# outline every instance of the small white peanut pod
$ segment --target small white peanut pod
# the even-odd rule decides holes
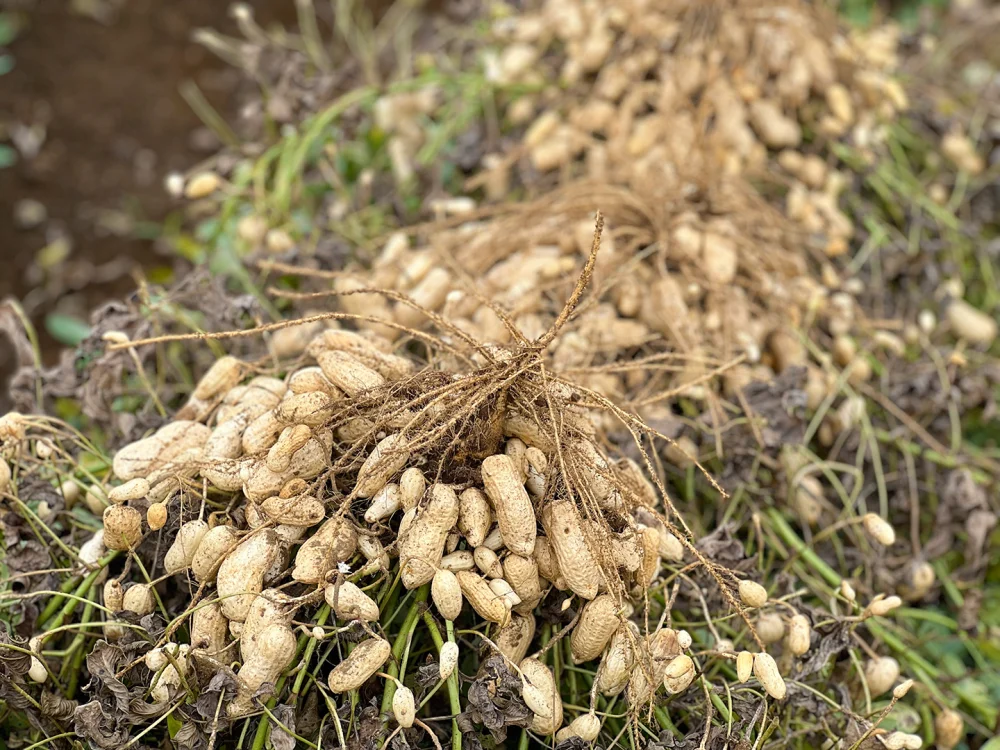
[[[322,392],[334,399],[342,399],[343,395],[326,377],[318,366],[304,368],[295,372],[289,379],[288,388],[292,393],[297,394],[316,392]]]
[[[216,585],[222,611],[227,619],[242,622],[246,619],[249,610],[255,598],[263,589],[264,576],[279,557],[280,549],[280,541],[272,530],[268,529],[261,532],[255,532],[236,547],[223,561],[218,570]]]
[[[812,632],[811,625],[807,617],[801,614],[797,614],[790,618],[788,625],[788,632],[786,636],[786,643],[791,653],[797,656],[802,656],[808,652],[811,644],[811,636]]]
[[[390,518],[401,506],[401,494],[400,485],[393,483],[389,483],[376,492],[369,507],[364,514],[365,521],[371,525]]]
[[[284,428],[276,441],[268,451],[265,461],[267,468],[274,472],[281,473],[287,471],[291,463],[292,456],[306,445],[312,437],[312,431],[310,427],[303,424],[299,424]]]
[[[411,690],[405,686],[399,685],[393,695],[392,704],[393,716],[399,725],[404,728],[411,728],[415,719],[415,703],[414,696]]]
[[[494,642],[502,653],[512,662],[519,663],[526,655],[536,630],[536,623],[534,615],[530,613],[523,616],[515,614],[511,616],[510,621],[499,629],[494,636]]]
[[[38,635],[29,639],[28,644],[28,648],[32,653],[28,675],[33,682],[42,683],[47,679],[48,673],[45,665],[40,658],[43,636]]]
[[[448,534],[458,519],[459,506],[458,497],[449,486],[434,483],[430,488],[425,501],[417,507],[415,517],[404,535],[399,540],[399,551],[402,582],[407,589],[412,589],[430,581],[439,566]]]
[[[504,602],[504,597],[497,595],[490,587],[486,580],[473,572],[465,571],[460,571],[454,574],[458,580],[463,595],[473,608],[480,616],[489,621],[503,624],[508,620],[509,614]]]
[[[618,695],[627,685],[635,663],[635,648],[640,637],[638,629],[633,623],[626,621],[617,628],[602,656],[597,677],[597,686],[601,693],[606,696]]]
[[[557,500],[546,505],[542,512],[542,522],[545,529],[547,538],[555,554],[561,576],[571,590],[581,598],[592,599],[597,595],[601,580],[600,571],[583,530],[579,514],[572,502],[568,500]]]
[[[123,609],[124,597],[124,591],[120,582],[116,579],[109,579],[104,583],[103,592],[104,606],[113,613]],[[106,640],[111,641],[119,640],[124,634],[125,628],[120,624],[116,623],[112,620],[107,620],[103,626],[103,630]],[[112,617],[109,613],[108,618]]]
[[[777,700],[784,699],[786,692],[786,684],[781,676],[775,661],[769,654],[761,652],[754,655],[753,672],[767,693]]]
[[[385,640],[378,637],[373,637],[358,643],[348,656],[331,671],[328,680],[328,685],[334,693],[342,693],[357,689],[376,673],[389,658],[391,654],[391,645]]]
[[[192,648],[202,651],[213,657],[218,658],[227,647],[229,624],[216,601],[205,604],[200,604],[192,614],[190,630]]]
[[[333,414],[334,400],[329,394],[322,391],[312,391],[312,392],[293,394],[285,398],[274,410],[276,418],[285,425],[291,425],[311,427],[318,427],[326,423]]]
[[[468,550],[459,550],[442,557],[440,565],[442,569],[454,572],[461,570],[470,571],[476,568],[474,553]]]
[[[154,611],[156,606],[156,599],[152,587],[146,584],[135,584],[124,591],[122,605],[122,609],[136,614],[142,616],[148,615]]]
[[[473,552],[474,559],[479,570],[487,577],[493,579],[503,577],[503,567],[497,555],[494,551],[484,547],[477,547]]]
[[[203,536],[191,560],[191,570],[196,580],[202,583],[215,581],[218,568],[227,552],[232,550],[240,536],[238,531],[233,527],[225,525],[221,525],[208,530]]]
[[[296,554],[292,576],[297,582],[317,584],[324,582],[326,576],[339,563],[350,559],[357,548],[358,534],[347,520],[339,517],[333,517],[324,522],[310,538],[303,543]]]
[[[469,488],[462,492],[459,499],[460,503],[458,525],[459,532],[464,536],[470,547],[475,548],[482,545],[492,523],[492,515],[489,502],[483,492],[475,488]]]
[[[352,399],[367,390],[379,387],[385,384],[385,378],[375,370],[369,367],[347,352],[339,351],[323,351],[316,357],[317,361],[327,379]]]
[[[243,453],[250,455],[260,454],[270,449],[277,441],[286,425],[278,419],[273,409],[263,413],[250,422],[242,433],[241,440]]]
[[[527,557],[511,554],[503,560],[503,576],[521,600],[521,604],[517,607],[518,611],[523,613],[530,612],[541,599],[542,594],[541,590],[538,565],[533,557]]]
[[[149,482],[145,479],[140,477],[128,481],[109,490],[107,496],[109,501],[114,504],[120,504],[132,500],[137,500],[142,498],[149,494],[150,488]]]
[[[567,726],[557,732],[556,737],[557,743],[576,737],[586,742],[593,742],[598,737],[601,727],[601,720],[593,713],[586,713],[578,716]]]
[[[225,393],[237,385],[242,378],[244,367],[244,363],[232,356],[224,356],[215,362],[204,374],[192,393],[195,398],[202,400],[207,400]]]
[[[506,580],[502,578],[497,578],[489,580],[488,584],[491,590],[498,596],[502,597],[504,601],[504,606],[509,610],[521,603],[520,599]]]
[[[534,509],[529,496],[521,480],[520,472],[514,465],[510,457],[506,455],[493,455],[483,460],[482,469],[483,482],[486,493],[492,502],[501,534],[508,549],[517,554],[528,556],[533,554],[536,535],[536,523]]]
[[[572,632],[571,639],[571,653],[575,664],[595,659],[601,655],[618,628],[620,621],[617,613],[618,609],[611,594],[602,594],[584,605],[577,623]]]
[[[326,601],[338,617],[345,620],[362,620],[371,622],[379,620],[379,608],[376,602],[353,583],[348,580],[338,584],[331,583],[326,586],[324,594]]]
[[[245,661],[249,659],[259,644],[261,634],[268,627],[276,624],[289,627],[294,610],[291,604],[291,597],[276,589],[265,589],[255,597],[248,611],[239,634],[240,657]]]
[[[754,657],[752,653],[744,650],[739,653],[736,660],[737,678],[739,682],[744,683],[749,679],[752,673]]]
[[[442,644],[439,654],[439,675],[441,680],[447,680],[455,670],[457,666],[459,655],[459,648],[456,642],[449,641]]]
[[[431,594],[435,607],[443,618],[447,620],[455,620],[460,615],[463,603],[463,596],[460,584],[454,572],[444,569],[439,569],[434,575],[431,584]]]
[[[750,580],[744,579],[739,582],[738,591],[741,601],[747,606],[757,608],[764,606],[769,598],[766,589],[760,584]]]
[[[667,692],[672,695],[681,693],[689,687],[696,674],[696,668],[692,658],[684,653],[670,660],[664,672],[663,683]]]
[[[308,528],[323,521],[325,514],[325,509],[322,503],[316,498],[306,494],[295,495],[283,498],[280,494],[266,499],[260,505],[260,510],[268,518],[278,524],[303,528]]]
[[[544,736],[554,734],[562,724],[563,716],[562,700],[552,672],[546,665],[536,659],[528,658],[522,660],[519,665],[523,678],[522,688],[529,686],[533,689],[522,694],[527,703],[529,695],[532,695],[534,706],[529,705],[535,715],[530,728],[537,733]]]
[[[553,549],[546,536],[540,534],[536,539],[533,557],[536,562],[540,576],[551,583],[558,589],[563,590],[566,586],[559,569],[558,560]]]
[[[253,710],[253,696],[263,684],[276,682],[279,677],[290,665],[295,655],[297,642],[292,630],[284,625],[277,624],[269,626],[262,631],[256,648],[237,673],[238,689],[236,697],[227,707],[227,715],[231,718],[242,716]]]
[[[373,496],[387,484],[392,476],[401,469],[409,459],[410,455],[406,447],[406,440],[402,434],[396,433],[384,438],[377,444],[360,469],[357,476],[356,493],[359,497],[367,498]]]
[[[399,482],[401,507],[406,511],[414,508],[423,496],[427,485],[423,472],[419,468],[411,467],[405,470],[402,474]]]

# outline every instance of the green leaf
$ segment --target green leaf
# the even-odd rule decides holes
[[[174,738],[183,725],[183,722],[171,713],[167,717],[167,725],[169,734],[171,738]]]
[[[0,76],[9,73],[15,67],[15,61],[13,56],[8,54],[0,54]]]
[[[90,326],[82,320],[72,316],[55,313],[51,313],[45,317],[45,327],[52,337],[64,345],[75,347],[90,335]]]
[[[20,30],[21,25],[15,15],[9,12],[0,12],[0,46],[5,46],[10,44],[17,36]]]
[[[4,144],[0,144],[0,169],[9,167],[13,165],[17,162],[17,152],[11,147]]]

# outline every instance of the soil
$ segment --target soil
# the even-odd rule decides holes
[[[25,24],[8,51],[15,60],[14,70],[0,77],[0,139],[9,144],[31,127],[45,136],[34,157],[22,154],[14,166],[0,170],[0,255],[6,263],[0,278],[0,297],[16,296],[39,328],[46,360],[56,356],[59,344],[44,330],[44,317],[53,311],[87,319],[88,311],[107,299],[122,296],[134,288],[134,273],[138,267],[169,264],[144,222],[162,220],[176,206],[161,186],[167,171],[187,169],[219,146],[181,96],[180,85],[192,80],[218,111],[231,120],[234,113],[238,74],[190,39],[192,30],[202,26],[236,34],[226,2],[195,0],[0,0],[0,9],[14,12]],[[291,22],[294,4],[277,0],[252,2],[261,22]],[[27,198],[42,205],[47,218],[29,229],[18,220],[19,203]],[[70,247],[64,261],[46,267],[41,249],[64,242]],[[10,367],[10,351],[0,347],[0,372]]]

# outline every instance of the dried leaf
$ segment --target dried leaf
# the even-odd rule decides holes
[[[225,716],[225,704],[235,696],[237,689],[237,680],[233,671],[226,667],[214,674],[206,687],[202,688],[195,702],[194,707],[198,714],[206,721],[214,721],[217,716]]]
[[[60,695],[47,690],[43,690],[40,701],[41,708],[43,716],[53,719],[60,722],[70,721],[74,716],[75,711],[78,705],[78,701],[65,698]]]
[[[419,666],[417,670],[417,683],[421,688],[428,689],[437,683],[440,679],[439,665],[432,657],[428,657],[427,661]]]
[[[21,677],[27,674],[31,665],[31,658],[29,654],[6,647],[13,646],[22,649],[27,649],[27,641],[11,635],[4,630],[0,630],[0,676],[8,680]]]
[[[851,630],[846,622],[835,624],[830,632],[823,634],[818,644],[811,653],[809,659],[804,663],[796,674],[797,679],[801,680],[820,671],[826,666],[830,659],[840,653],[851,645]]]
[[[274,750],[295,750],[296,740],[286,729],[296,732],[296,719],[294,710],[290,705],[282,704],[274,708],[272,712],[279,723],[273,726],[270,737]]]
[[[92,701],[84,705],[77,707],[74,714],[74,729],[77,735],[89,741],[92,746],[103,749],[117,748],[125,744],[128,740],[129,733],[127,728],[120,726],[116,718],[105,711],[99,701]]]
[[[480,668],[478,675],[469,686],[467,707],[460,718],[465,717],[467,728],[479,724],[488,729],[496,742],[502,742],[506,739],[508,726],[526,727],[530,725],[533,715],[521,697],[521,681],[509,668],[501,657],[494,655],[488,658]]]
[[[173,737],[174,745],[179,748],[185,748],[185,750],[206,750],[209,746],[207,737],[203,731],[193,721],[188,721],[183,724]]]

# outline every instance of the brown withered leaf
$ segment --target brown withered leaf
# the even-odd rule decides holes
[[[217,715],[224,717],[226,711],[218,709],[221,703],[224,709],[225,704],[235,696],[237,689],[237,680],[234,672],[227,667],[222,667],[212,677],[207,686],[201,689],[194,705],[195,710],[205,721],[214,721]]]
[[[742,391],[743,398],[749,410],[748,417],[754,421],[757,428],[756,433],[747,426],[735,427],[726,437],[726,448],[736,453],[755,453],[762,448],[774,455],[784,444],[798,444],[802,442],[806,426],[805,413],[807,398],[804,388],[807,371],[802,367],[789,367],[771,381],[752,381]],[[764,444],[759,444],[758,437]]]
[[[142,699],[143,689],[132,690],[116,677],[117,672],[129,663],[124,650],[120,646],[101,640],[86,658],[87,667],[92,679],[85,689],[94,695],[103,703],[112,703],[117,712],[123,715],[129,712],[131,701],[135,698]]]
[[[373,703],[366,706],[358,711],[355,718],[355,730],[347,739],[348,750],[375,750],[381,745],[384,734],[384,730],[379,717],[379,707],[373,700]],[[349,704],[345,704],[348,711],[349,718]],[[330,746],[336,746],[336,741]]]
[[[710,534],[698,540],[696,546],[709,559],[732,569],[740,570],[742,564],[748,560],[743,544],[735,537],[736,523],[728,523],[722,525]]]
[[[459,719],[461,728],[463,721],[470,728],[478,724],[487,728],[496,742],[502,742],[506,739],[508,726],[525,727],[530,725],[533,715],[521,697],[521,681],[509,668],[501,657],[493,654],[483,663],[476,677],[471,683],[468,690],[468,704]]]
[[[295,750],[297,740],[289,732],[296,732],[296,720],[294,708],[286,704],[280,704],[273,709],[273,714],[277,721],[273,726],[270,737],[274,750]]]
[[[673,733],[667,730],[662,730],[659,735],[658,738],[647,745],[647,750],[693,750],[698,747],[698,741],[691,741],[686,738],[682,739],[677,738]]]
[[[426,661],[417,668],[417,673],[416,680],[418,685],[425,690],[434,686],[440,680],[440,671],[438,662],[432,657],[428,656]]]
[[[75,711],[78,705],[78,701],[65,698],[57,694],[44,689],[41,694],[40,705],[43,716],[53,719],[60,722],[67,722],[73,719]]]
[[[829,631],[822,634],[818,644],[811,650],[809,659],[804,663],[796,673],[796,677],[800,680],[821,670],[828,664],[829,660],[850,646],[851,642],[851,630],[847,623],[836,623]]]
[[[82,706],[78,706],[74,713],[74,730],[77,735],[89,741],[93,747],[104,749],[119,748],[128,741],[129,733],[127,726],[122,726],[116,717],[104,710],[101,703],[95,700]]]
[[[298,732],[301,736],[310,737],[314,736],[319,729],[320,725],[319,702],[319,695],[317,691],[309,691],[297,708],[296,717],[296,724]]]
[[[209,746],[208,739],[205,733],[198,725],[191,721],[187,721],[182,725],[173,738],[174,745],[179,748],[183,748],[186,750],[206,750]]]
[[[27,640],[9,634],[4,630],[0,629],[0,677],[8,679],[20,678],[27,674],[31,665],[31,658],[30,654],[15,650],[7,646],[13,646],[19,649],[27,649]]]

